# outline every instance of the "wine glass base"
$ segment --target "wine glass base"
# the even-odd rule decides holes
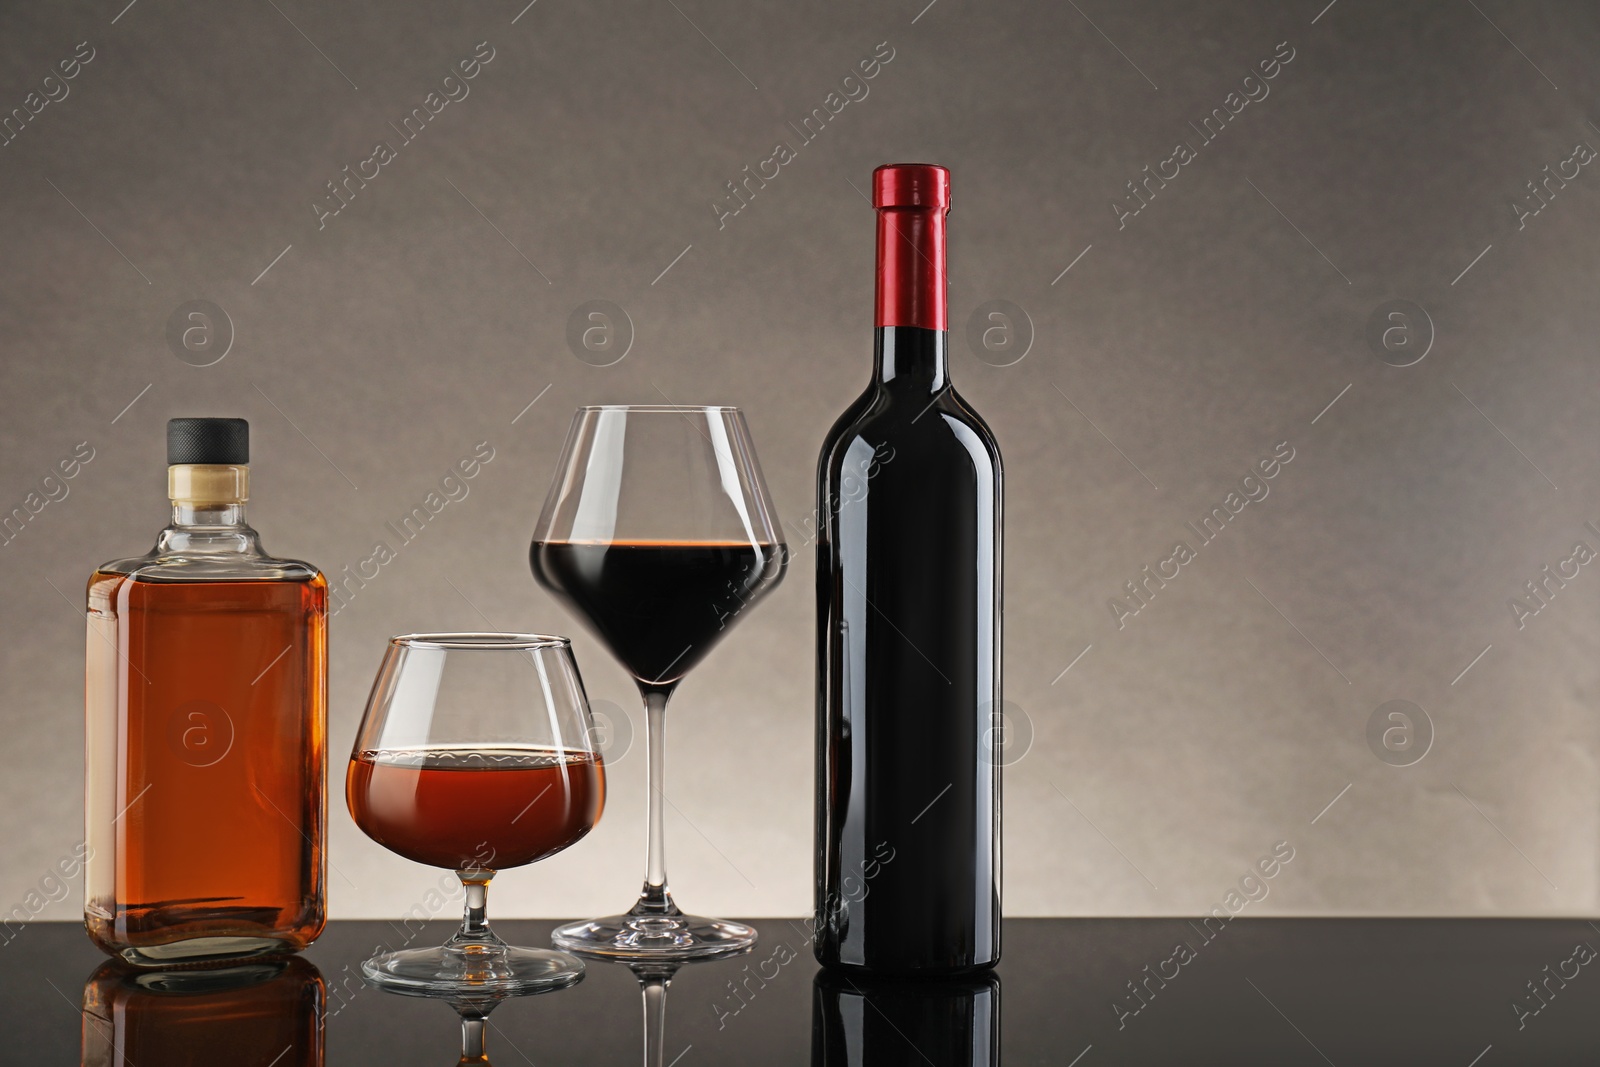
[[[716,959],[748,951],[757,942],[758,934],[754,927],[734,921],[687,915],[640,915],[628,914],[568,923],[553,931],[552,940],[557,947],[575,953],[619,961],[654,962]]]
[[[460,998],[517,996],[560,989],[576,984],[586,974],[583,961],[564,952],[508,946],[483,947],[471,946],[464,949],[445,947],[407,949],[378,955],[361,963],[362,974],[371,984],[398,992]]]

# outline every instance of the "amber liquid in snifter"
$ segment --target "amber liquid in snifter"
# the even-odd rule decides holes
[[[190,468],[174,493],[209,484],[222,501],[174,496],[174,520],[148,556],[105,564],[89,578],[86,704],[86,926],[92,941],[112,956],[145,966],[300,950],[316,939],[324,923],[326,581],[309,565],[267,557],[241,515],[245,467]],[[218,482],[238,488],[216,492]]]
[[[559,852],[586,836],[600,818],[605,794],[603,763],[597,754],[537,746],[510,748],[475,746],[364,751],[353,755],[347,776],[346,797],[354,821],[374,841],[414,862],[452,870],[507,869],[530,864]]]

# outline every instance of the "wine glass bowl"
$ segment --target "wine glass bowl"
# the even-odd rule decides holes
[[[782,580],[788,557],[744,417],[736,408],[666,405],[582,407],[575,415],[529,551],[534,578],[583,621],[633,677],[645,703],[649,757],[648,846],[645,882],[636,905],[626,914],[568,924],[553,933],[556,945],[583,954],[643,962],[714,958],[747,950],[756,942],[756,930],[744,924],[683,914],[667,889],[664,853],[664,711],[679,682],[724,638],[732,624]]]
[[[397,991],[448,996],[515,995],[571,985],[583,976],[582,962],[565,953],[508,946],[488,927],[486,889],[497,871],[530,864],[565,849],[585,836],[601,816],[605,789],[603,760],[595,749],[588,702],[566,638],[530,634],[452,633],[408,635],[391,639],[353,749],[346,782],[347,803],[355,823],[374,841],[411,861],[457,871],[466,896],[463,926],[444,946],[387,952],[366,961],[361,970],[370,981]]]

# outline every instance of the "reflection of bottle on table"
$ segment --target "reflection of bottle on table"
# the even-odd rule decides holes
[[[324,983],[316,967],[301,957],[244,963],[225,968],[166,972],[137,969],[114,961],[106,963],[89,978],[83,989],[82,1067],[184,1067],[191,1064],[225,1064],[232,1067],[320,1067],[324,1062],[323,1020],[325,996]]]
[[[821,971],[814,980],[812,1067],[890,1067],[926,1063],[938,1067],[997,1067],[1000,1063],[1000,980],[993,974],[943,981],[892,981],[867,979]]]

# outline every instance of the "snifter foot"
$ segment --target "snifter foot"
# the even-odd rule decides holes
[[[410,949],[382,954],[362,962],[362,974],[373,984],[396,991],[451,997],[508,996],[555,990],[576,984],[586,973],[582,960],[563,952],[507,946],[472,946],[464,948],[443,947]]]

